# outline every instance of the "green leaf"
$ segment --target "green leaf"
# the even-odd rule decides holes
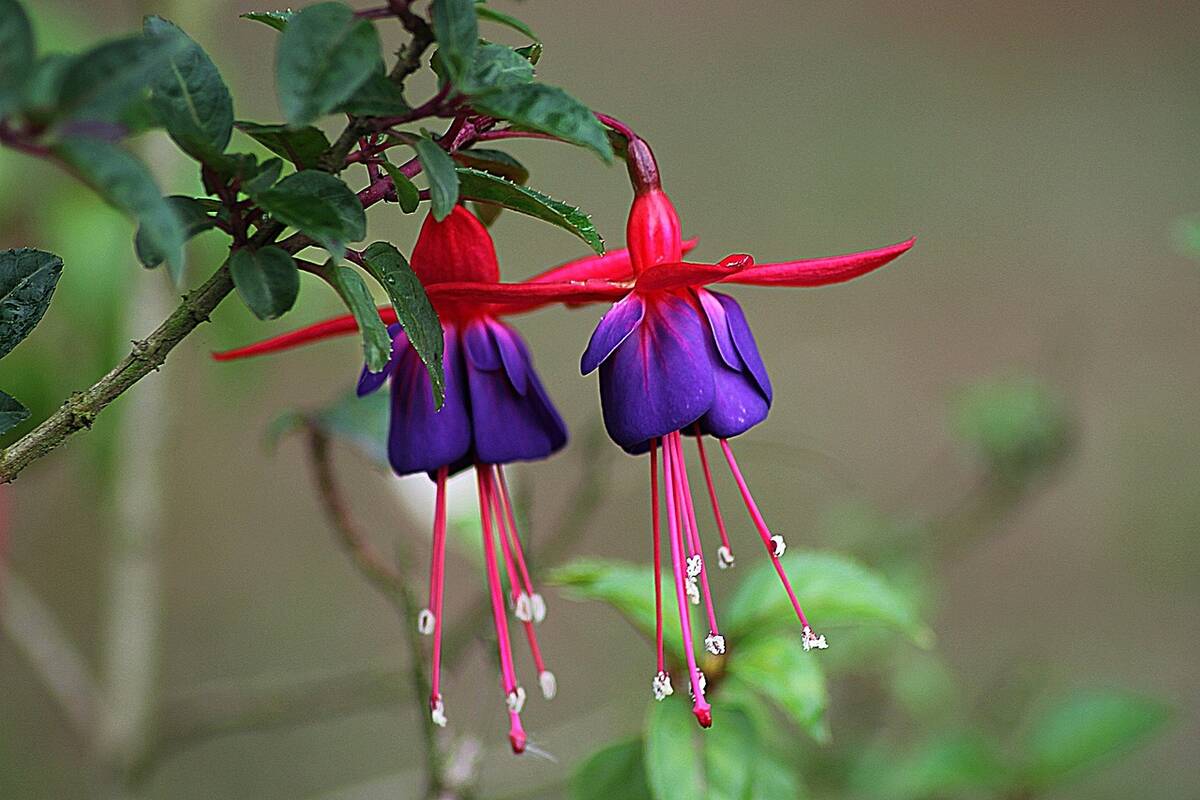
[[[828,701],[826,682],[815,653],[805,653],[797,639],[768,634],[751,638],[730,649],[727,671],[765,699],[776,704],[803,730],[819,742],[828,742],[829,734],[825,713]]]
[[[453,157],[459,165],[469,167],[503,177],[514,183],[523,184],[528,180],[529,172],[527,168],[515,158],[504,151],[482,148],[473,148],[468,150],[461,150],[454,153]]]
[[[589,148],[606,163],[613,161],[613,151],[604,128],[589,108],[560,88],[542,84],[514,84],[482,93],[471,98],[471,105],[479,111],[501,119],[508,120],[518,126],[549,134],[563,140]]]
[[[651,800],[652,796],[648,785],[643,756],[643,742],[638,738],[618,741],[603,748],[585,759],[575,770],[570,781],[570,797],[574,800],[611,800],[616,797],[625,800]]]
[[[368,288],[356,270],[345,266],[338,266],[333,268],[335,288],[357,321],[363,340],[365,359],[370,372],[378,372],[384,369],[391,356],[392,342]]]
[[[704,763],[707,776],[707,793],[703,796],[717,800],[742,800],[750,795],[754,784],[759,752],[761,748],[758,735],[749,717],[740,710],[733,708],[722,708],[717,711],[719,718],[710,730],[703,732]],[[695,726],[694,718],[691,724]]]
[[[361,240],[366,235],[366,219],[362,206],[357,197],[341,180],[327,173],[314,170],[305,170],[287,176],[272,188],[256,196],[255,201],[275,219],[308,235],[337,258],[342,256],[347,242]]]
[[[935,797],[968,797],[991,796],[1011,786],[1011,771],[1001,758],[995,745],[976,733],[955,731],[942,733],[920,743],[910,752],[900,757],[890,750],[878,760],[867,757],[867,767],[859,780],[863,785],[861,794],[886,800],[922,800]]]
[[[259,22],[269,26],[278,31],[283,31],[287,26],[291,19],[298,13],[290,9],[285,10],[254,12],[250,12],[239,15],[241,18]]]
[[[334,110],[351,98],[359,87],[371,76],[381,55],[378,33],[369,21],[357,18],[350,8],[340,3],[327,2],[307,7],[289,21],[279,42],[276,63],[276,82],[281,107],[290,125],[298,127]]]
[[[30,412],[17,400],[4,392],[0,390],[0,435],[4,434],[29,418]]]
[[[604,243],[589,216],[576,207],[561,202],[531,189],[486,172],[467,167],[458,167],[459,192],[462,197],[493,204],[549,222],[573,234],[589,245],[597,254],[602,255],[605,251]]]
[[[450,81],[457,85],[466,74],[472,64],[478,40],[478,25],[473,0],[434,0],[431,10],[433,28],[438,47],[439,59],[447,71]]]
[[[538,65],[543,52],[543,46],[541,42],[536,42],[526,46],[515,48],[515,51],[534,65]]]
[[[397,314],[397,318],[430,375],[435,406],[440,410],[444,399],[444,376],[443,365],[444,333],[437,314],[427,296],[423,285],[403,255],[389,242],[375,242],[362,253],[366,269],[386,291]]]
[[[27,248],[0,251],[0,358],[6,355],[33,330],[43,316],[49,305],[63,267],[61,258],[48,252]]]
[[[753,784],[750,794],[746,796],[748,800],[776,800],[783,798],[798,800],[807,795],[791,768],[769,752],[761,750],[755,754]]]
[[[301,169],[308,169],[316,166],[320,157],[331,145],[325,133],[316,127],[310,126],[292,128],[282,125],[265,125],[244,121],[237,121],[236,127],[276,154],[286,159]]]
[[[360,397],[352,390],[342,396],[335,404],[311,415],[311,419],[326,433],[351,445],[369,459],[381,467],[388,468],[387,437],[391,407],[390,392],[380,391]],[[289,411],[273,421],[268,430],[268,442],[274,444],[281,434],[295,427],[297,421],[304,416],[301,412]]]
[[[72,60],[62,76],[58,113],[64,119],[119,123],[126,112],[136,103],[145,99],[150,85],[170,69],[171,60],[185,49],[189,40],[184,37],[161,37],[149,38],[140,35],[103,43]]]
[[[138,159],[112,143],[90,138],[78,138],[64,141],[56,147],[56,152],[81,178],[112,205],[134,217],[141,226],[145,245],[167,263],[173,280],[179,285],[183,276],[185,231],[171,204],[162,196],[149,171]]]
[[[355,92],[352,97],[338,109],[342,112],[357,116],[377,116],[386,117],[397,116],[410,112],[411,108],[404,97],[402,89],[390,80],[382,70],[382,63]]]
[[[25,114],[32,119],[42,123],[48,122],[52,119],[58,104],[66,74],[74,62],[74,56],[62,53],[55,53],[44,56],[37,61],[24,85],[21,102]]]
[[[512,16],[494,9],[483,2],[475,2],[475,9],[477,16],[509,27],[523,34],[536,42],[541,41],[532,29],[524,22]]]
[[[233,123],[233,105],[231,96],[216,66],[202,48],[176,26],[161,18],[152,16],[145,19],[144,28],[146,35],[152,39],[160,38],[178,43],[178,50],[165,69],[154,76],[151,83],[151,104],[168,133],[181,149],[200,161],[209,161],[223,153],[230,140]]]
[[[1171,717],[1170,708],[1160,702],[1125,690],[1080,690],[1059,700],[1043,710],[1030,723],[1028,736],[1024,744],[1025,758],[1024,778],[1032,788],[1041,789],[1060,782],[1087,767],[1096,766],[1158,734]]]
[[[459,194],[459,179],[453,159],[431,138],[427,135],[414,141],[414,146],[428,180],[430,193],[431,212],[436,220],[442,220],[449,215],[457,203]]]
[[[701,751],[694,742],[699,729],[685,697],[672,696],[663,701],[652,703],[646,724],[644,757],[646,770],[653,796],[658,800],[678,800],[682,798],[705,798],[704,766],[701,757]]]
[[[230,258],[230,272],[239,295],[250,310],[261,320],[268,320],[277,318],[292,308],[298,295],[300,284],[299,272],[293,259],[287,252],[278,247],[268,246],[255,251],[243,248],[235,251]]]
[[[470,70],[460,82],[460,88],[470,94],[478,94],[493,89],[515,85],[530,83],[535,76],[532,63],[510,47],[492,43],[479,45],[476,51]]]
[[[919,618],[910,601],[876,573],[843,556],[831,553],[790,551],[780,560],[805,611],[819,634],[827,628],[845,625],[883,625],[904,633],[920,647],[932,647],[933,633]],[[794,611],[772,565],[768,563],[754,570],[740,586],[722,621],[731,632],[748,634],[765,625],[795,625]]]
[[[21,4],[15,0],[0,0],[0,118],[6,115],[19,106],[22,90],[34,67],[36,54],[32,26]]]
[[[205,203],[194,198],[175,195],[166,198],[183,228],[185,238],[189,239],[216,226],[216,219],[209,214]],[[163,255],[155,249],[151,232],[139,225],[135,238],[135,252],[140,262],[147,268],[158,267],[164,260]]]
[[[278,181],[283,169],[283,161],[278,158],[271,158],[261,163],[254,174],[246,178],[241,185],[241,191],[248,196],[255,196],[269,189]]]
[[[420,200],[419,191],[415,184],[397,167],[384,159],[381,165],[392,180],[397,196],[398,203],[404,213],[413,213],[418,208]]]
[[[1070,421],[1059,394],[1031,377],[1003,381],[985,381],[969,387],[956,398],[952,411],[953,427],[958,436],[981,455],[998,478],[1009,482],[1021,482],[1038,470],[1055,464],[1067,453],[1071,438]]]

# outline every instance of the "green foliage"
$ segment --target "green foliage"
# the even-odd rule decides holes
[[[360,116],[378,116],[383,117],[398,116],[409,112],[411,108],[405,99],[402,89],[389,79],[383,71],[383,65],[380,61],[377,68],[358,88],[350,98],[338,109],[344,113]]]
[[[381,165],[392,181],[397,197],[397,201],[404,213],[414,213],[419,206],[420,200],[419,190],[409,177],[402,172],[397,167],[384,159]]]
[[[527,59],[510,47],[492,43],[484,43],[477,48],[469,72],[460,80],[460,88],[469,95],[485,92],[491,89],[530,83],[534,77],[533,65]]]
[[[1023,482],[1036,472],[1054,464],[1067,452],[1070,441],[1070,427],[1062,399],[1053,391],[1035,380],[1023,378],[1010,381],[987,381],[970,387],[961,393],[954,404],[953,427],[958,436],[981,456],[999,480],[1011,483]]]
[[[453,159],[432,139],[426,135],[413,142],[429,184],[431,211],[435,219],[440,221],[449,215],[458,201],[459,193],[459,180]]]
[[[679,702],[661,702],[651,705],[646,723],[645,756],[646,770],[653,797],[657,799],[705,797],[703,754],[694,741],[698,734],[697,723],[683,698],[672,698]]]
[[[73,59],[66,65],[58,85],[60,89],[55,101],[58,116],[61,120],[119,123],[134,103],[146,100],[148,87],[152,81],[170,71],[172,59],[184,52],[190,43],[186,36],[161,36],[149,37],[138,35],[103,43]]]
[[[771,628],[772,633],[737,643],[735,650],[731,647],[729,673],[766,701],[776,703],[794,723],[818,742],[828,742],[830,734],[825,715],[828,703],[826,683],[817,654],[804,652],[797,638],[778,634],[778,628]]]
[[[589,245],[597,254],[602,255],[605,251],[604,243],[589,216],[576,207],[556,200],[536,191],[487,172],[468,167],[458,167],[459,192],[462,197],[507,208],[553,224],[573,234]]]
[[[471,104],[481,112],[508,120],[521,127],[549,134],[592,150],[607,164],[613,160],[613,151],[605,130],[588,107],[560,88],[542,84],[525,84],[519,83],[497,88],[472,97]]]
[[[331,262],[332,282],[344,302],[355,318],[363,340],[364,355],[368,369],[372,372],[380,372],[387,364],[391,355],[392,343],[385,326],[380,318],[377,308],[368,288],[360,275],[354,269],[343,266],[334,266]]]
[[[457,85],[472,65],[478,40],[478,26],[473,0],[434,0],[431,9],[432,24],[438,47],[439,58],[451,82]]]
[[[478,17],[504,25],[523,34],[536,42],[540,43],[540,39],[526,23],[512,16],[494,9],[483,2],[475,2],[475,11]]]
[[[30,412],[17,400],[4,392],[0,390],[0,435],[4,434],[29,418]]]
[[[185,239],[189,239],[216,226],[217,219],[209,213],[220,209],[219,203],[214,209],[209,203],[186,196],[176,195],[165,198],[183,227]],[[158,267],[164,260],[164,254],[157,249],[152,233],[140,225],[135,236],[135,251],[139,261],[147,268]]]
[[[313,412],[288,411],[274,420],[267,431],[267,444],[273,447],[283,435],[296,427],[305,418],[328,435],[349,444],[370,460],[382,468],[388,468],[387,437],[391,402],[388,391],[379,391],[360,397],[352,390],[343,395],[329,407]]]
[[[570,781],[570,789],[572,800],[611,800],[618,797],[624,800],[653,800],[648,785],[643,753],[643,741],[639,738],[617,741],[599,750],[583,761],[575,770]]]
[[[35,46],[31,24],[21,5],[15,0],[0,0],[0,118],[5,116],[21,103],[21,91],[33,68],[35,61]]]
[[[265,125],[244,121],[238,121],[235,126],[243,132],[276,154],[286,159],[302,170],[316,167],[320,156],[331,146],[325,133],[316,127],[310,126],[290,127],[282,125]]]
[[[280,105],[289,124],[293,126],[303,125],[333,111],[352,97],[357,89],[370,77],[381,55],[378,33],[369,21],[356,18],[350,8],[340,3],[328,2],[307,7],[290,19],[280,39],[276,64],[276,80]]]
[[[259,206],[279,221],[310,237],[336,257],[341,258],[348,242],[361,240],[366,234],[366,219],[362,206],[355,195],[343,181],[327,173],[314,170],[303,170],[286,177],[273,187],[254,198]]]
[[[443,368],[444,334],[437,314],[425,293],[423,286],[404,256],[391,243],[377,242],[368,247],[363,254],[365,268],[387,292],[399,322],[430,375],[435,407],[441,408],[444,398],[444,377]]]
[[[154,16],[146,18],[144,27],[147,38],[171,43],[174,54],[165,69],[152,76],[150,84],[152,107],[168,133],[181,149],[201,162],[213,161],[223,153],[230,140],[234,119],[232,98],[215,65],[201,47],[172,23]]]
[[[47,252],[26,248],[0,252],[0,358],[6,355],[29,334],[42,318],[48,308],[63,267],[63,261],[57,256]]]
[[[300,288],[300,276],[293,257],[279,247],[269,246],[258,250],[240,249],[232,254],[229,264],[231,274],[238,293],[247,306],[259,319],[266,320],[277,318],[293,307]]]
[[[288,9],[283,10],[241,13],[240,17],[245,19],[260,22],[278,31],[283,31],[291,20],[298,12]]]

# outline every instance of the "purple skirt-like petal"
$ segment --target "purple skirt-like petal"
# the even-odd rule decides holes
[[[389,460],[394,471],[400,475],[421,472],[430,472],[447,465],[457,466],[469,463],[472,445],[470,414],[466,394],[463,359],[456,329],[448,327],[445,332],[444,366],[445,370],[445,401],[441,410],[435,410],[428,371],[415,350],[405,341],[403,350],[394,343],[394,352],[400,350],[392,370],[392,401],[388,446]]]
[[[645,316],[600,365],[600,391],[604,421],[610,437],[628,452],[639,453],[648,449],[650,439],[688,427],[708,411],[714,400],[714,356],[709,329],[700,312],[684,298],[669,293],[645,297]]]
[[[713,349],[721,352],[714,360],[713,380],[715,388],[712,405],[699,420],[701,432],[720,438],[728,438],[745,432],[766,418],[772,401],[772,390],[768,376],[742,309],[732,297],[704,290],[699,290],[713,333]]]
[[[393,372],[400,358],[409,347],[408,339],[398,322],[388,326],[388,332],[392,341],[391,355],[388,362],[380,372],[371,372],[364,363],[357,386],[357,395],[361,397],[376,392]]]

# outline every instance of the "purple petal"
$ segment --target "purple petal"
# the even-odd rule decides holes
[[[532,371],[531,360],[525,345],[516,331],[500,322],[496,321],[491,325],[491,333],[498,346],[500,356],[509,379],[515,390],[520,394],[525,395],[529,382],[529,376]]]
[[[689,426],[709,409],[714,398],[713,365],[707,327],[698,310],[680,297],[664,294],[646,301],[646,316],[634,335],[626,337],[600,367],[600,389],[604,420],[610,437],[629,452],[639,452],[648,446],[648,440]]]
[[[643,320],[646,312],[646,304],[637,294],[631,294],[613,305],[603,317],[597,326],[581,359],[581,373],[587,375],[607,360],[618,347],[624,342]]]
[[[772,386],[764,363],[760,355],[752,332],[742,309],[735,299],[727,295],[712,292],[724,308],[732,337],[742,361],[752,376],[769,404],[773,398]]]
[[[482,370],[497,370],[501,368],[502,362],[499,353],[491,335],[489,323],[482,319],[476,319],[468,324],[462,334],[462,341],[468,363]]]
[[[721,359],[728,368],[736,370],[742,368],[742,363],[731,335],[726,312],[721,302],[715,294],[703,289],[698,289],[695,293],[707,318],[715,343]]]
[[[389,361],[381,371],[377,373],[370,372],[364,364],[357,386],[357,395],[361,397],[372,393],[378,389],[393,372],[401,356],[409,346],[408,339],[399,323],[388,326],[388,333],[392,338],[391,355]]]
[[[721,363],[714,370],[714,400],[709,410],[699,421],[702,432],[722,438],[732,437],[745,432],[765,419],[769,411],[772,398],[770,382],[742,310],[733,298],[716,293],[711,294],[721,304],[731,341],[737,346],[740,368],[734,370]]]
[[[392,381],[392,402],[389,436],[389,460],[395,472],[400,475],[433,470],[445,465],[452,465],[469,456],[471,447],[471,426],[465,392],[463,360],[456,330],[448,328],[445,333],[444,367],[445,371],[445,402],[440,411],[435,411],[428,371],[412,347],[405,348],[395,368]]]

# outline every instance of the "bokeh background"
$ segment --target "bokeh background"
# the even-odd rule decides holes
[[[792,544],[868,554],[882,522],[944,515],[978,479],[978,464],[954,434],[954,398],[979,381],[1035,380],[1058,398],[1070,422],[1070,447],[1021,499],[967,540],[938,550],[928,609],[940,662],[955,672],[975,724],[1001,734],[1022,724],[1010,707],[1071,686],[1121,687],[1162,699],[1175,709],[1165,734],[1045,798],[1196,798],[1200,537],[1200,366],[1195,341],[1200,310],[1200,262],[1178,238],[1179,221],[1200,210],[1200,61],[1195,57],[1200,10],[1194,3],[796,3],[528,3],[498,3],[528,21],[547,43],[539,74],[636,127],[656,148],[667,187],[705,260],[744,250],[765,261],[838,253],[920,236],[916,248],[893,266],[852,284],[812,291],[739,289],[777,389],[773,415],[738,446],[761,504]],[[299,309],[280,324],[259,323],[233,301],[95,425],[0,491],[8,566],[45,602],[96,669],[116,657],[103,646],[114,552],[147,525],[162,561],[161,672],[154,680],[164,697],[291,676],[405,665],[396,616],[335,547],[315,499],[299,440],[264,445],[269,423],[287,409],[328,405],[358,374],[359,344],[349,339],[259,361],[217,366],[207,353],[335,313],[336,299],[306,276]],[[129,222],[50,166],[0,151],[0,247],[31,245],[58,252],[67,264],[47,320],[0,368],[0,384],[41,415],[98,377],[175,302],[165,276],[135,266]],[[555,760],[508,756],[488,650],[478,647],[448,689],[452,726],[480,737],[487,796],[557,797],[572,765],[602,742],[639,726],[654,654],[610,608],[566,601],[552,591],[542,641],[561,688],[557,701],[529,703],[526,725]],[[419,704],[387,697],[329,720],[213,736],[160,758],[144,789],[157,799],[414,797]],[[172,16],[212,54],[235,95],[239,119],[278,120],[271,79],[276,33],[235,16],[258,4],[216,1],[29,2],[42,50],[74,48],[136,28],[143,12]],[[18,646],[0,636],[0,797],[94,798],[104,782]],[[532,497],[534,552],[596,454],[582,445],[599,414],[594,379],[578,377],[578,358],[599,311],[542,311],[518,322],[577,441],[556,463],[516,471]],[[629,196],[623,173],[567,146],[520,141],[508,148],[533,170],[532,185],[590,210],[610,243],[620,243]],[[571,551],[641,560],[648,551],[643,463],[612,452],[601,479],[603,496]],[[345,448],[337,460],[360,517],[386,551],[400,538],[424,561],[427,523],[404,512],[391,478]],[[564,232],[506,213],[493,228],[505,276],[514,280],[583,252]],[[189,167],[152,135],[139,144],[172,192],[195,188]],[[831,730],[870,723],[871,700],[835,683]],[[416,221],[385,206],[371,210],[372,235],[410,248]],[[454,610],[470,605],[483,580],[469,559],[454,558],[449,579]],[[206,233],[191,247],[191,282],[220,258],[219,237]]]

